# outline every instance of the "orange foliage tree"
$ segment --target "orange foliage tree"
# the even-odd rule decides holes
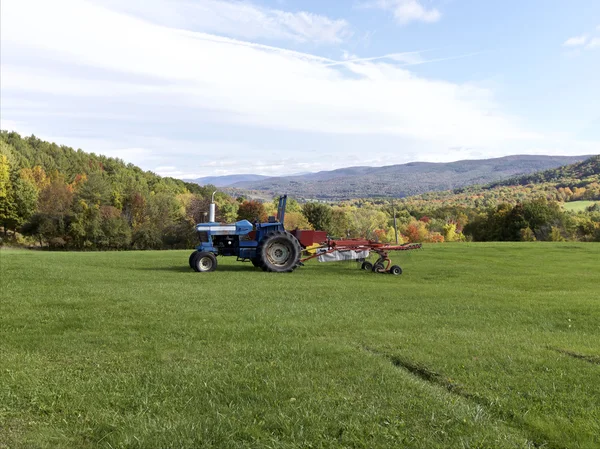
[[[248,201],[244,201],[239,207],[238,212],[238,220],[242,220],[245,219],[251,222],[253,222],[257,220],[261,222],[267,222],[267,216],[265,207],[262,203],[256,200],[252,200]]]

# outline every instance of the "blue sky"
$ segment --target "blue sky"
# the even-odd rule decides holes
[[[252,1],[214,0],[2,0],[1,127],[123,159],[160,174],[184,178],[241,173],[276,175],[360,165],[380,166],[419,160],[437,162],[518,154],[600,154],[600,2],[593,0],[485,0],[368,0],[328,1],[258,0]]]

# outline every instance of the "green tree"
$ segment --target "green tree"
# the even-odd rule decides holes
[[[553,226],[551,228],[550,237],[550,241],[557,242],[565,241],[565,239],[562,234],[560,228]]]
[[[350,220],[350,216],[351,212],[349,207],[341,207],[337,206],[332,208],[332,218],[330,230],[327,232],[332,236],[338,238],[346,238],[350,230],[351,225]]]
[[[11,171],[7,155],[0,154],[0,223],[4,228],[4,235],[7,235],[7,228],[14,228],[17,221],[16,205],[14,199],[13,184],[11,180]]]
[[[18,178],[14,185],[14,201],[16,214],[18,218],[18,226],[20,226],[31,218],[36,211],[37,206],[38,194],[36,187],[30,181]]]
[[[126,220],[117,208],[110,206],[103,206],[100,209],[102,240],[101,238],[100,243],[101,247],[109,249],[127,249],[131,243],[132,232]]]
[[[536,241],[536,239],[535,235],[531,229],[532,228],[526,227],[528,228],[521,229],[521,241],[526,241],[530,242],[532,241]]]
[[[293,198],[288,196],[286,204],[286,213],[289,212],[302,212],[302,207],[298,202],[297,200]],[[275,210],[277,210],[279,199],[279,197],[277,197],[273,199],[273,206]]]
[[[349,214],[349,225],[350,236],[354,238],[375,238],[374,232],[378,229],[387,229],[388,217],[383,211],[368,207],[360,207],[358,208],[352,208]]]
[[[236,221],[238,214],[239,205],[234,199],[227,195],[220,192],[215,196],[215,201],[217,212],[217,220],[223,222],[228,223],[232,223]],[[208,207],[206,210],[208,211]]]
[[[82,199],[79,200],[75,206],[75,211],[70,224],[69,233],[74,246],[81,249],[88,248],[97,248],[102,246],[101,243],[104,238],[102,227],[102,222],[100,214],[100,206],[96,204],[89,205]]]
[[[96,172],[89,175],[85,181],[78,187],[76,194],[77,200],[82,200],[89,205],[105,205],[110,204],[112,196],[111,186],[105,178],[104,174],[100,172]]]
[[[548,202],[543,196],[523,203],[523,216],[535,234],[538,240],[546,240],[550,237],[552,226],[559,227],[563,224],[564,218],[559,205],[555,202]]]
[[[330,233],[332,229],[333,214],[330,206],[325,204],[317,203],[306,203],[302,208],[302,213],[315,230],[321,230]]]
[[[194,247],[197,243],[197,238],[195,230],[195,224],[193,220],[187,217],[181,217],[174,222],[163,231],[162,238],[163,244],[169,248],[174,249],[185,249]]]

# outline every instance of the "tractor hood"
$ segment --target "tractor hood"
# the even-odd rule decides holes
[[[236,234],[239,235],[245,235],[249,233],[253,230],[253,225],[247,220],[242,220],[240,221],[239,221],[235,224],[236,228]]]

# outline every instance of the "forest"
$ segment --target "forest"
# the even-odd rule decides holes
[[[198,244],[193,225],[205,221],[214,185],[203,186],[157,175],[116,158],[111,158],[43,141],[34,136],[22,137],[18,133],[2,131],[0,135],[0,223],[3,245],[80,250],[168,249],[191,248]],[[323,229],[332,237],[365,237],[385,242],[519,241],[548,240],[600,241],[600,205],[592,203],[582,211],[573,212],[561,207],[567,201],[600,201],[600,155],[582,162],[485,186],[470,186],[452,191],[434,192],[401,199],[358,199],[349,201],[300,203],[290,198],[285,221],[286,229]],[[218,191],[215,197],[218,221],[233,222],[240,219],[263,220],[275,213],[275,202],[252,200]],[[394,216],[397,224],[397,235],[394,227]]]

